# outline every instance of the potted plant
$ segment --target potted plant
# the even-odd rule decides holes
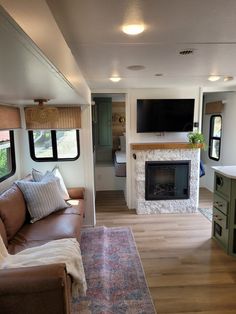
[[[205,139],[203,134],[197,131],[193,131],[195,132],[190,132],[188,135],[188,139],[190,144],[191,143],[193,147],[197,147],[199,146],[195,144],[202,144],[203,148],[205,148]]]

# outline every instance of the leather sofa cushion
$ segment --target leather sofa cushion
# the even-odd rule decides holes
[[[78,188],[80,187],[75,187],[74,189],[73,187],[71,188],[66,189],[68,190],[68,192],[70,199],[84,199],[85,189],[82,187]]]
[[[25,221],[26,215],[26,207],[24,198],[22,193],[18,187],[14,184],[0,196],[0,217],[5,227],[8,241],[13,238],[17,231],[21,228]]]
[[[12,241],[9,242],[8,249],[9,253],[14,254],[22,250],[27,248],[36,246],[41,245],[50,241],[63,238],[75,238],[79,240],[80,235],[80,231],[83,220],[83,216],[79,212],[79,208],[75,208],[71,207],[51,214],[48,216],[38,221],[33,224],[25,224],[18,232]]]
[[[0,234],[6,247],[8,246],[7,236],[6,233],[5,227],[0,217]]]
[[[73,206],[65,209],[55,212],[55,214],[66,214],[70,213],[71,214],[78,214],[82,216],[83,218],[84,214],[85,202],[83,199],[78,200],[72,199],[74,200],[67,200],[67,204],[68,203]]]

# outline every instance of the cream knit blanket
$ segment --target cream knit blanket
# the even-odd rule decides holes
[[[72,293],[73,297],[77,297],[79,295],[85,295],[87,288],[85,276],[79,244],[76,239],[72,238],[55,240],[47,243],[41,246],[26,249],[14,255],[10,255],[7,250],[0,235],[0,269],[16,268],[21,267],[35,266],[59,263],[65,263],[67,272],[72,278]]]

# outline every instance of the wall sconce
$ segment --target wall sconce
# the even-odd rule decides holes
[[[120,123],[124,123],[125,121],[125,117],[124,116],[120,116],[119,121]]]

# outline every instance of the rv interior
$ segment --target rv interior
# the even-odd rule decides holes
[[[186,313],[219,314],[236,313],[236,139],[235,135],[236,107],[236,0],[207,0],[203,1],[189,0],[85,0],[0,0],[0,69],[0,235],[11,256],[29,247],[35,248],[52,240],[78,238],[83,248],[83,236],[87,230],[105,227],[128,227],[132,232],[141,263],[145,289],[141,284],[138,291],[149,291],[151,298],[151,311],[143,300],[141,307],[132,307],[127,301],[125,307],[97,311],[85,307],[71,308],[71,292],[63,292],[63,296],[52,292],[32,297],[22,283],[24,297],[18,296],[17,278],[33,289],[55,271],[52,264],[45,272],[40,271],[32,287],[26,279],[35,277],[29,272],[22,276],[0,269],[0,313],[46,313],[148,313]],[[50,189],[59,182],[51,178],[52,174],[64,181],[65,196],[55,204],[57,212],[34,212],[37,205],[47,198],[38,193],[30,204],[31,185],[47,184],[48,198],[57,198]],[[24,218],[8,217],[7,210],[20,203],[21,197],[29,212],[31,221],[21,233]],[[64,233],[58,237],[54,221],[43,227],[44,238],[40,238],[37,229],[50,215],[51,219],[63,219]],[[188,142],[191,133],[204,138],[203,142]],[[65,200],[71,200],[69,207],[60,215]],[[110,277],[109,284],[115,284],[116,278]],[[21,194],[9,200],[13,192]],[[109,302],[100,296],[100,303]],[[88,292],[91,284],[87,277]],[[55,233],[52,239],[47,233]],[[114,306],[115,300],[109,300]]]

